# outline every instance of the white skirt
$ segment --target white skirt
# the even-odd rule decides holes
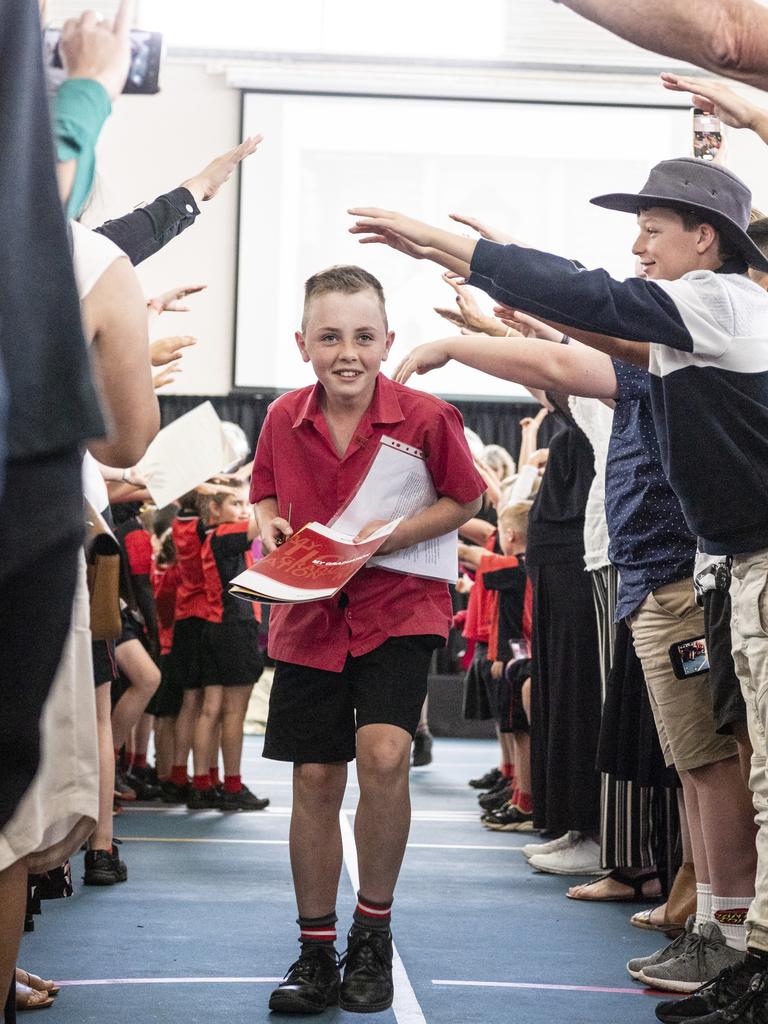
[[[41,717],[41,763],[37,774],[12,818],[0,832],[0,871],[26,857],[30,873],[42,873],[60,865],[79,848],[95,827],[98,815],[98,744],[85,559],[81,551],[72,622],[58,669]],[[41,630],[40,642],[46,642]]]

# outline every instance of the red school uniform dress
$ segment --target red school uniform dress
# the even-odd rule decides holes
[[[208,601],[201,559],[202,544],[205,538],[205,530],[195,510],[182,508],[172,524],[172,535],[175,548],[179,578],[176,600],[175,621],[169,668],[179,686],[185,689],[198,689],[204,685],[202,653],[203,649],[203,629],[208,616]]]
[[[419,717],[401,691],[403,686],[424,689],[432,649],[445,641],[453,613],[446,583],[373,568],[362,568],[334,599],[271,608],[268,651],[277,662],[264,755],[275,759],[326,762],[354,758],[355,728],[372,721],[399,725],[413,733]],[[342,457],[333,444],[321,405],[323,390],[319,383],[281,396],[270,407],[258,441],[251,486],[251,502],[275,498],[282,517],[291,509],[291,524],[295,531],[312,520],[326,524],[350,498],[375,457],[381,437],[388,436],[422,451],[437,493],[463,504],[480,497],[486,486],[476,470],[464,436],[462,417],[454,407],[436,398],[398,384],[379,374],[372,399]],[[285,715],[279,715],[282,678],[295,695],[292,705],[285,696]],[[283,719],[303,725],[298,741]],[[327,711],[343,689],[345,705]],[[305,697],[313,701],[313,717],[300,706]],[[335,745],[325,742],[324,734],[340,737]],[[368,678],[375,679],[376,686],[365,687]],[[373,691],[378,693],[378,705],[373,706]]]
[[[259,643],[260,604],[233,598],[228,592],[230,580],[248,567],[253,561],[250,551],[252,540],[248,535],[249,521],[242,520],[208,528],[201,553],[201,560],[208,604],[207,620],[203,633],[204,641],[205,685],[242,686],[254,684],[263,672],[263,663]]]

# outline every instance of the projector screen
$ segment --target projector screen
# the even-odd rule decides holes
[[[682,108],[666,109],[247,92],[243,94],[243,136],[261,133],[266,137],[257,154],[243,164],[239,218],[239,256],[234,386],[264,389],[291,389],[313,382],[311,367],[301,361],[293,336],[300,325],[304,279],[333,264],[358,263],[381,279],[396,340],[384,370],[389,374],[414,345],[457,333],[432,308],[455,305],[454,293],[441,279],[439,267],[429,262],[412,260],[381,245],[362,245],[349,232],[348,207],[375,206],[398,210],[445,227],[464,231],[447,218],[453,212],[474,216],[534,246],[579,260],[587,267],[604,267],[621,280],[633,274],[634,217],[591,207],[588,198],[606,192],[640,190],[653,163],[691,152],[690,113]],[[521,397],[525,390],[454,363],[408,383],[438,395],[457,398]],[[491,299],[477,291],[481,306],[490,312]]]

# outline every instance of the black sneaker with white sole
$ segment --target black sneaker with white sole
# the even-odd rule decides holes
[[[502,772],[497,766],[479,777],[468,781],[468,785],[473,788],[480,790],[487,790],[493,787],[502,777]]]
[[[257,811],[262,810],[269,806],[270,800],[267,798],[259,798],[249,790],[247,786],[242,786],[239,792],[233,793],[229,793],[225,791],[221,794],[219,809],[223,811]]]
[[[334,946],[324,943],[304,943],[299,957],[289,968],[284,978],[270,996],[269,1009],[275,1012],[290,1014],[307,1014],[320,1013],[338,1003],[340,980],[339,958]]]

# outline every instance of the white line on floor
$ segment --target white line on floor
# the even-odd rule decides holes
[[[398,1024],[427,1024],[412,987],[403,963],[396,948],[393,943],[393,969],[394,991],[393,1013]],[[346,815],[342,811],[340,818],[344,862],[356,895],[359,888],[359,878],[354,833]]]
[[[122,813],[164,813],[170,816],[184,816],[188,814],[197,818],[204,815],[213,816],[221,816],[223,812],[212,809],[189,811],[184,805],[140,805],[130,804],[123,806]],[[479,819],[479,812],[469,811],[433,811],[416,809],[412,813],[412,820],[422,822],[440,822],[447,823],[471,821],[476,823]],[[271,806],[265,810],[258,812],[224,812],[240,821],[247,820],[257,822],[265,818],[291,816],[291,806]],[[342,812],[346,815],[354,815],[356,808],[344,808]]]
[[[577,991],[591,993],[623,994],[636,995],[651,995],[657,997],[666,994],[647,988],[639,988],[562,984],[486,981],[433,979],[432,985],[467,987],[499,988],[508,989],[527,989],[561,991]]]
[[[59,985],[68,987],[81,986],[129,985],[176,984],[232,984],[237,983],[260,984],[272,984],[282,981],[281,977],[182,977],[178,978],[126,978],[104,979],[83,979],[56,981]]]
[[[159,837],[121,836],[122,842],[167,843],[265,845],[288,845],[288,840],[280,839],[211,838],[205,837]],[[407,843],[408,849],[478,850],[488,850],[500,852],[519,851],[523,847],[494,845],[466,844],[414,843]]]

